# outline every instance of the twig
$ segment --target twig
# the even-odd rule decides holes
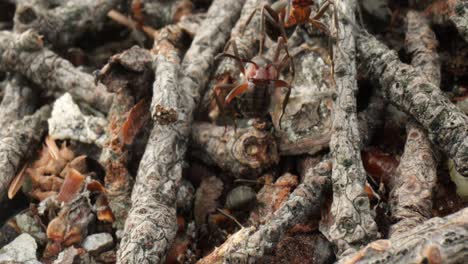
[[[454,23],[460,35],[464,38],[467,43],[468,41],[468,2],[464,0],[459,0],[455,2],[456,4],[452,7],[452,11],[449,17],[450,21]]]
[[[352,27],[340,13],[339,26],[339,39],[334,48],[335,60],[335,79],[337,86],[337,98],[334,105],[333,126],[330,148],[333,161],[332,181],[333,185],[333,200],[331,211],[332,222],[331,226],[321,226],[322,230],[330,241],[334,243],[337,248],[337,256],[341,257],[351,253],[378,237],[377,226],[373,218],[373,213],[370,208],[370,204],[364,190],[366,179],[366,173],[362,164],[360,152],[360,139],[356,109],[356,94],[358,89],[356,80],[355,41]],[[356,6],[356,1],[345,1],[341,0],[334,2],[345,14],[350,19],[354,19],[354,13]]]
[[[101,29],[104,25],[106,15],[108,11],[124,1],[120,0],[90,0],[68,1],[34,0],[32,1],[19,1],[14,18],[14,30],[17,32],[23,32],[32,29],[44,36],[47,41],[58,47],[60,46],[64,47],[72,45],[87,32],[95,32]]]
[[[265,169],[279,162],[279,156],[275,139],[270,133],[252,128],[235,129],[232,127],[227,128],[210,124],[211,123],[196,122],[193,126],[191,136],[192,144],[193,148],[192,153],[193,157],[201,160],[208,164],[216,165],[225,171],[229,172],[237,178],[244,176],[257,176]]]
[[[416,124],[412,122],[407,124],[407,139],[404,152],[392,182],[392,190],[389,199],[390,208],[394,224],[390,228],[390,237],[407,232],[431,217],[432,213],[432,191],[435,186],[437,176],[436,173],[436,162],[434,159],[430,143],[424,130]],[[407,15],[407,20],[408,26],[406,36],[406,43],[408,52],[413,55],[411,63],[415,68],[419,69],[420,73],[426,76],[427,80],[436,86],[440,86],[440,64],[436,50],[437,46],[437,40],[426,19],[420,14],[410,10]]]
[[[166,48],[158,48],[159,52],[154,61],[156,79],[153,85],[152,114],[155,123],[138,170],[136,181],[132,193],[132,207],[126,220],[124,233],[118,253],[118,263],[162,263],[175,237],[177,229],[176,216],[176,187],[182,178],[182,169],[195,108],[199,101],[209,77],[209,72],[213,64],[214,55],[221,49],[234,23],[238,16],[244,1],[220,0],[215,0],[208,11],[207,18],[202,22],[201,29],[197,34],[185,56],[182,66],[179,65],[179,58],[173,45],[168,42],[163,42]],[[170,112],[171,119],[160,118]],[[179,80],[181,71],[183,75]]]
[[[121,13],[115,10],[112,10],[108,12],[107,16],[109,17],[118,23],[125,26],[131,30],[137,30],[137,24],[130,18],[125,16]],[[155,29],[149,26],[143,25],[141,29],[142,29],[145,34],[149,37],[154,38],[154,35],[156,31]]]
[[[7,81],[4,90],[4,95],[0,105],[0,127],[2,130],[7,128],[10,124],[22,118],[26,115],[32,114],[34,111],[37,104],[37,95],[24,78],[19,75],[14,75]]]
[[[20,168],[21,162],[24,162],[27,157],[33,153],[33,149],[38,146],[41,139],[47,129],[47,119],[50,114],[50,106],[44,106],[33,114],[11,124],[3,133],[0,137],[0,166],[2,169],[0,180],[0,203],[5,200],[8,187],[11,181]]]
[[[225,263],[254,263],[260,259],[263,255],[272,251],[287,231],[296,224],[303,223],[308,217],[319,217],[324,195],[330,186],[329,176],[331,168],[329,161],[324,161],[318,164],[316,163],[310,163],[311,167],[305,168],[304,182],[297,187],[286,202],[275,212],[269,222],[256,228],[254,227],[243,228],[229,238],[224,244],[217,248],[211,253],[196,263],[202,264]]]
[[[339,261],[338,264],[371,263],[464,263],[468,256],[468,252],[466,249],[466,242],[468,238],[468,207],[458,212],[443,218],[436,217],[429,220],[402,234],[395,236],[388,240],[378,240],[371,243],[355,254]]]
[[[48,92],[69,92],[77,101],[84,102],[106,113],[111,103],[112,95],[107,92],[105,86],[101,84],[95,86],[93,76],[83,72],[74,67],[70,62],[61,58],[56,54],[46,48],[43,47],[42,40],[34,31],[29,30],[21,34],[17,34],[6,31],[0,31],[0,70],[7,71],[12,71],[20,73],[36,84],[44,88],[48,88]]]
[[[399,108],[413,117],[416,121],[420,123],[427,132],[432,143],[442,149],[449,157],[453,159],[456,165],[457,171],[463,175],[468,176],[468,131],[467,124],[468,120],[467,116],[463,113],[444,96],[438,87],[433,84],[422,74],[413,67],[400,61],[397,54],[381,43],[374,37],[368,34],[360,33],[358,39],[357,46],[361,62],[369,71],[370,75],[382,88],[384,98]]]

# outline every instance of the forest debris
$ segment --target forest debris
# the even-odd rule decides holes
[[[5,128],[12,123],[22,118],[26,115],[29,115],[33,113],[35,109],[37,104],[37,100],[36,93],[27,82],[24,78],[17,74],[12,76],[8,79],[4,89],[4,95],[0,105],[0,128]]]
[[[250,212],[249,222],[254,225],[266,224],[275,212],[278,209],[287,201],[292,191],[298,184],[298,177],[289,173],[286,173],[277,179],[274,184],[266,183],[258,193],[256,197],[257,199],[257,204],[255,208]]]
[[[332,137],[330,143],[330,149],[333,160],[332,182],[333,186],[333,200],[330,211],[332,219],[331,226],[322,226],[322,231],[325,235],[337,248],[337,256],[340,257],[352,253],[378,236],[377,226],[373,219],[374,213],[371,209],[369,200],[364,190],[366,179],[366,173],[362,164],[360,152],[360,139],[358,127],[356,96],[358,89],[355,77],[357,72],[355,57],[356,42],[353,31],[353,27],[347,20],[355,22],[354,13],[357,4],[355,0],[349,1],[340,0],[334,2],[338,9],[343,10],[344,14],[339,14],[339,30],[338,43],[334,45],[335,81],[337,85],[337,98],[334,105]]]
[[[446,1],[450,3],[450,2],[454,3],[452,8],[453,12],[450,14],[449,18],[451,22],[455,25],[460,35],[464,38],[467,43],[468,41],[468,2],[463,0],[459,0],[455,1]]]
[[[45,233],[37,218],[35,218],[31,212],[31,210],[27,210],[23,213],[18,214],[14,218],[14,220],[18,229],[21,233],[26,233],[32,236],[38,244],[43,245],[47,242],[47,238]]]
[[[331,70],[326,59],[322,54],[326,53],[322,47],[314,47],[318,52],[305,50],[300,56],[296,56],[294,60],[296,73],[290,98],[284,114],[281,121],[281,127],[275,127],[276,133],[280,138],[279,146],[281,155],[296,155],[306,153],[312,155],[328,147],[331,135],[333,115],[333,103],[332,99],[335,95],[335,91],[331,89]]]
[[[407,131],[407,140],[405,149],[391,185],[392,189],[389,200],[392,218],[394,223],[390,229],[390,236],[398,236],[398,234],[405,234],[432,216],[432,191],[436,183],[436,163],[433,156],[430,143],[427,138],[423,130],[419,128],[415,123],[409,123]]]
[[[383,183],[386,187],[390,186],[390,183],[398,166],[399,162],[394,156],[388,153],[382,151],[378,149],[372,148],[362,152],[362,157],[363,165],[366,171],[372,178],[377,184]]]
[[[116,10],[112,9],[107,14],[107,16],[114,20],[116,22],[127,27],[128,28],[135,34],[134,37],[138,41],[144,42],[142,41],[145,39],[140,39],[140,34],[136,31],[140,29],[149,37],[154,37],[155,29],[149,26],[144,25],[140,25],[129,17],[126,16]]]
[[[190,0],[181,0],[167,1],[159,0],[155,1],[145,0],[139,0],[141,7],[141,14],[142,18],[140,23],[144,25],[150,26],[154,28],[160,28],[168,24],[175,24],[188,15],[192,13],[193,5]],[[134,18],[135,16],[135,12],[133,12]],[[133,3],[138,1],[133,0]]]
[[[191,135],[193,149],[192,153],[194,157],[202,159],[205,163],[217,165],[224,170],[230,172],[234,177],[239,178],[243,176],[254,176],[258,175],[265,169],[277,163],[279,159],[277,146],[273,136],[268,131],[261,131],[251,127],[249,128],[234,129],[233,127],[224,127],[202,122],[194,122]]]
[[[94,84],[94,77],[81,71],[75,67],[68,61],[61,58],[56,54],[43,46],[42,40],[38,34],[30,29],[21,34],[17,34],[6,31],[0,31],[0,70],[7,71],[11,71],[20,73],[37,85],[42,87],[49,92],[69,92],[78,102],[85,102],[103,112],[107,112],[111,103],[112,95],[107,92],[105,86],[100,84],[96,87]]]
[[[208,79],[210,70],[214,62],[214,57],[221,49],[235,21],[238,17],[244,1],[215,0],[208,10],[207,15],[187,52],[181,66],[174,46],[166,42],[167,48],[161,49],[156,56],[154,65],[156,66],[155,74],[156,78],[153,85],[153,93],[152,108],[158,104],[167,109],[176,109],[179,115],[178,121],[168,124],[162,124],[156,119],[141,162],[132,194],[132,206],[125,224],[125,230],[118,253],[118,263],[149,262],[156,263],[163,262],[176,234],[177,227],[174,222],[176,218],[176,187],[182,176],[182,168],[193,118],[194,111],[199,102]],[[183,75],[179,82],[179,73]],[[152,241],[149,246],[146,241]]]
[[[228,238],[224,244],[217,248],[207,256],[196,263],[200,264],[232,262],[239,263],[253,263],[272,250],[287,231],[296,224],[303,222],[310,217],[317,217],[320,213],[320,208],[324,199],[324,194],[330,187],[330,182],[328,178],[331,170],[331,165],[328,160],[318,163],[312,161],[304,171],[304,181],[294,191],[289,198],[273,215],[269,222],[256,228],[252,226],[240,230]]]
[[[14,240],[9,244],[0,249],[0,263],[16,263],[33,264],[37,264],[42,263],[37,260],[36,253],[37,249],[37,245],[33,237],[28,234],[21,234]]]
[[[91,254],[97,254],[110,248],[113,244],[113,240],[112,236],[108,233],[97,233],[87,236],[86,239],[83,241],[82,245],[83,249],[84,249]]]
[[[390,194],[389,201],[392,218],[394,223],[390,228],[389,235],[394,236],[405,233],[417,226],[432,216],[432,195],[436,182],[437,177],[436,162],[432,152],[431,145],[424,130],[412,121],[407,124],[407,140],[405,145],[405,149],[395,175],[391,184],[392,189]],[[440,63],[436,49],[438,44],[437,40],[428,23],[423,16],[416,12],[410,11],[407,15],[407,20],[408,26],[406,34],[406,43],[408,52],[412,55],[412,59],[411,64],[421,72],[430,82],[436,86],[440,86],[441,77],[440,72]]]
[[[377,129],[383,126],[383,117],[384,111],[386,107],[386,103],[383,99],[381,95],[376,93],[371,96],[369,104],[367,108],[363,111],[358,113],[358,124],[360,139],[361,137],[360,144],[362,149],[369,145],[374,137]]]
[[[79,249],[78,249],[73,246],[67,248],[61,252],[60,253],[57,258],[53,263],[54,264],[73,263],[75,262],[80,253],[81,253]]]
[[[396,52],[390,50],[376,39],[368,34],[360,33],[358,38],[357,45],[361,61],[368,70],[372,78],[381,85],[384,96],[387,100],[405,112],[409,114],[425,128],[432,143],[442,149],[448,156],[454,160],[458,172],[463,175],[468,176],[468,133],[467,124],[468,120],[467,116],[463,113],[444,96],[440,90],[412,66],[404,64],[400,61]]]
[[[437,51],[438,43],[435,34],[430,27],[429,23],[423,15],[415,11],[409,11],[407,14],[407,29],[405,41],[407,52],[412,55],[411,64],[416,68],[431,82],[438,87],[440,86],[441,74],[440,70],[441,64]]]
[[[114,227],[118,229],[123,229],[126,217],[130,208],[130,198],[133,179],[127,168],[130,157],[128,144],[130,145],[145,121],[148,103],[143,101],[134,106],[136,101],[148,94],[153,78],[154,74],[151,69],[151,56],[148,50],[135,46],[119,54],[112,56],[107,64],[101,70],[98,77],[106,86],[109,91],[115,93],[111,107],[108,114],[108,123],[107,132],[108,136],[100,156],[99,161],[106,171],[105,180],[109,205],[115,217]]]
[[[190,181],[186,180],[187,179],[182,179],[178,187],[177,192],[177,210],[178,212],[187,213],[191,213],[193,208],[194,208],[195,193],[195,189]]]
[[[41,139],[47,128],[47,119],[50,113],[50,106],[44,106],[32,115],[23,117],[23,119],[11,124],[1,137],[0,140],[0,166],[2,169],[0,180],[0,202],[3,202],[6,196],[8,186],[20,168],[20,162],[22,162],[32,154],[32,150],[37,146]]]
[[[256,194],[254,190],[250,187],[248,186],[242,185],[234,188],[228,193],[226,197],[225,208],[229,210],[240,210],[252,205],[255,204],[256,198]]]
[[[332,245],[323,235],[318,232],[313,233],[299,234],[287,236],[278,243],[273,256],[266,256],[259,262],[264,263],[278,264],[285,263],[302,263],[317,264],[334,263],[335,258]]]
[[[468,256],[466,249],[466,241],[468,237],[468,207],[444,218],[435,217],[402,234],[395,236],[388,240],[376,240],[365,247],[358,252],[339,261],[340,264],[369,263],[383,262],[392,263],[419,263],[423,262],[434,263],[463,263]]]
[[[104,25],[107,12],[112,8],[123,2],[122,0],[94,0],[72,1],[61,1],[57,2],[53,1],[35,0],[31,1],[19,1],[17,5],[14,20],[14,30],[18,32],[23,32],[32,29],[44,36],[46,40],[57,47],[70,46],[86,33],[100,31]]]
[[[218,200],[222,193],[223,189],[223,182],[215,176],[212,176],[207,178],[202,179],[202,181],[196,192],[195,196],[194,207],[194,217],[196,226],[200,227],[206,223],[207,216],[212,213],[214,213],[219,205]]]
[[[79,108],[79,107],[73,100],[69,93],[66,93],[56,100],[53,107],[51,116],[48,120],[49,130],[49,135],[55,139],[65,140],[70,139],[89,144],[93,143],[100,147],[102,147],[107,139],[107,135],[104,128],[107,126],[107,121],[100,117],[84,115]]]

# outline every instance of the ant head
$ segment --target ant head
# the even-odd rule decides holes
[[[257,56],[252,59],[247,65],[246,74],[247,78],[251,79],[262,80],[268,80],[277,79],[278,77],[278,72],[276,66],[269,60],[261,56]]]

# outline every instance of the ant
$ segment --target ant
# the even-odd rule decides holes
[[[312,17],[310,17],[312,11],[311,7],[315,1],[313,0],[281,0],[269,5],[264,5],[261,9],[261,26],[260,45],[261,49],[259,53],[263,52],[262,48],[264,45],[266,35],[272,40],[277,40],[280,36],[287,40],[289,36],[291,36],[297,26],[304,24],[309,23],[314,27],[320,30],[328,36],[330,36],[330,32],[325,24],[324,24],[318,20],[322,17],[332,3],[330,0],[327,0],[319,9],[317,13]],[[240,34],[242,34],[258,9],[255,9],[248,18]]]
[[[275,106],[272,116],[273,123],[281,128],[281,120],[288,102],[291,91],[291,87],[290,83],[279,79],[279,75],[288,64],[291,68],[292,76],[292,80],[294,77],[294,66],[285,41],[284,37],[279,37],[277,46],[272,60],[265,58],[261,52],[256,56],[250,60],[243,59],[239,55],[235,40],[230,40],[226,45],[224,51],[215,58],[222,57],[229,57],[235,60],[238,67],[243,77],[240,84],[232,83],[223,83],[214,87],[214,95],[217,105],[223,116],[226,109],[235,98],[238,110],[242,116],[250,118],[262,118],[268,115],[272,96],[277,94],[277,88],[284,87],[288,89],[280,107]],[[235,54],[226,53],[230,46]],[[280,53],[283,48],[286,54],[280,58]],[[225,89],[229,91],[227,95],[223,97],[226,93]]]

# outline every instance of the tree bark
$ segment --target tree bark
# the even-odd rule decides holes
[[[182,169],[195,108],[199,102],[209,77],[209,73],[213,65],[214,57],[222,48],[230,31],[238,17],[244,1],[220,0],[215,0],[209,8],[206,19],[202,22],[201,29],[197,34],[185,56],[182,65],[173,45],[169,42],[161,42],[160,45],[167,45],[165,49],[159,48],[154,61],[155,71],[155,81],[153,87],[153,97],[151,105],[153,119],[155,123],[138,170],[136,181],[132,193],[132,206],[125,224],[124,234],[118,253],[118,263],[163,263],[167,253],[174,240],[177,231],[176,210],[176,188],[181,181]]]

